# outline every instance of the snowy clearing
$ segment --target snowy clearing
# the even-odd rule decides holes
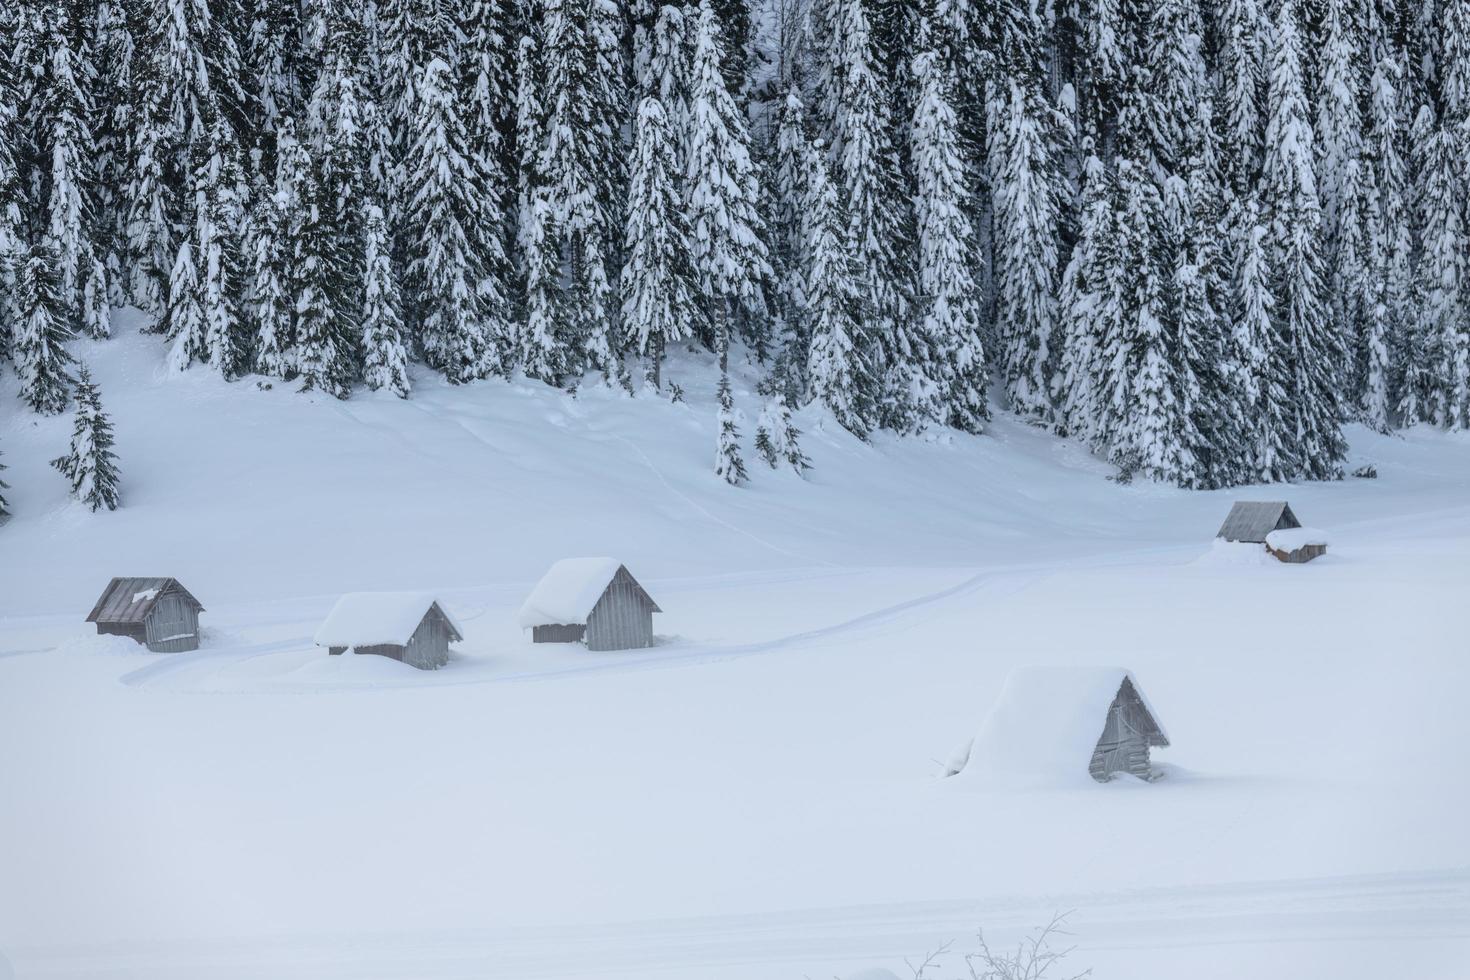
[[[1380,479],[1205,494],[1111,483],[1080,449],[1003,418],[989,437],[861,443],[803,416],[812,480],[761,470],[739,491],[708,474],[715,374],[693,360],[670,363],[691,404],[491,382],[452,389],[420,376],[415,399],[318,400],[159,369],[157,339],[132,335],[82,351],[109,392],[125,479],[124,508],[107,515],[72,507],[46,462],[64,441],[66,421],[11,414],[0,422],[16,518],[0,532],[0,841],[0,960],[19,978],[344,978],[557,977],[794,980],[903,966],[950,939],[961,952],[977,927],[1006,943],[1068,908],[1077,949],[1066,962],[1103,980],[1461,978],[1470,960],[1470,847],[1465,584],[1470,581],[1470,438],[1417,430],[1393,439],[1355,430],[1352,463],[1375,462]],[[1075,786],[978,793],[937,777],[950,753],[979,729],[1010,669],[1030,663],[1127,667],[1170,732],[1159,782],[1080,780]],[[516,612],[552,561],[577,554],[617,554],[660,601],[654,648],[601,655],[572,645],[531,645]],[[391,589],[431,591],[464,631],[444,670],[422,672],[378,656],[328,657],[311,638],[341,593]],[[206,606],[200,651],[158,655],[81,622],[110,575],[176,575]],[[1211,540],[1235,497],[1287,498],[1303,522],[1332,529],[1332,552],[1299,567]]]

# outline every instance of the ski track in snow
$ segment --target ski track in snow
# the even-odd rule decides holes
[[[1058,912],[1067,912],[1068,942],[1076,946],[1063,965],[1080,969],[1120,951],[1125,965],[1147,951],[1187,948],[1304,946],[1385,943],[1414,947],[1435,943],[1470,951],[1470,870],[1236,883],[1193,887],[819,908],[693,918],[440,933],[305,936],[234,942],[17,950],[12,955],[22,977],[49,980],[183,980],[204,974],[219,980],[268,977],[374,980],[412,976],[432,980],[481,980],[493,977],[548,977],[628,978],[657,975],[763,979],[831,976],[835,964],[883,963],[896,968],[953,941],[954,958],[974,948],[972,939],[980,928],[994,946],[1010,945]],[[1446,960],[1444,974],[1416,972],[1417,980],[1450,980],[1454,966]]]

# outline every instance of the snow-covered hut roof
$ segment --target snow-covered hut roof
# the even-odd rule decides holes
[[[996,703],[969,746],[961,748],[946,767],[951,774],[1033,783],[1060,782],[1091,782],[1089,763],[1106,724],[1110,708],[1126,682],[1130,683],[1158,730],[1158,745],[1168,745],[1168,738],[1156,714],[1129,671],[1120,667],[1092,666],[1028,666],[1013,669],[1006,678]]]
[[[519,614],[519,623],[522,628],[553,625],[585,625],[590,613],[619,572],[626,572],[625,566],[616,559],[607,557],[566,558],[555,563],[540,580],[524,603]],[[661,611],[651,597],[638,585],[656,613]]]
[[[1301,524],[1285,501],[1236,501],[1216,536],[1229,541],[1237,541],[1253,543],[1264,543],[1268,534],[1279,527],[1288,528],[1297,527]]]
[[[360,592],[341,595],[313,637],[318,646],[349,647],[382,645],[405,646],[426,617],[436,611],[449,627],[451,642],[462,640],[462,632],[432,594],[408,592]]]
[[[1327,533],[1319,529],[1304,527],[1295,527],[1270,532],[1266,537],[1266,544],[1274,550],[1290,552],[1309,545],[1327,546],[1329,543]]]
[[[197,612],[205,609],[176,579],[170,577],[113,577],[85,621],[105,623],[142,623],[162,595],[176,594],[193,604]]]

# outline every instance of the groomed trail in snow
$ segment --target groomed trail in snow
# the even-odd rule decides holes
[[[688,405],[586,388],[575,400],[533,384],[486,383],[451,389],[424,375],[410,401],[364,396],[342,403],[161,369],[157,339],[129,333],[107,344],[79,343],[117,423],[125,508],[96,516],[68,504],[49,460],[70,424],[14,412],[0,420],[14,518],[0,538],[0,978],[183,980],[582,977],[604,980],[793,980],[892,969],[954,940],[937,980],[960,975],[976,929],[1003,944],[1071,908],[1069,974],[1091,966],[1098,980],[1464,979],[1470,959],[1469,713],[1470,437],[1422,431],[1388,439],[1355,429],[1352,464],[1375,462],[1380,479],[1207,493],[1115,484],[1078,448],[1002,417],[988,436],[861,443],[803,414],[811,480],[751,465],[752,486],[730,490],[712,475],[714,373],[701,360],[675,358],[668,371],[690,392]],[[935,778],[947,757],[980,728],[1010,669],[1035,663],[1127,667],[1169,728],[1164,780],[1024,790]],[[605,554],[627,564],[661,604],[653,649],[613,653],[530,643],[516,612],[553,560]],[[423,673],[380,657],[328,657],[311,639],[342,592],[394,590],[432,593],[465,633],[444,670]],[[111,575],[175,575],[206,605],[200,651],[156,656],[123,639],[95,636],[82,619]],[[1331,534],[1331,552],[1308,565],[1286,566],[1247,546],[1216,546],[1211,537],[1235,499],[1289,499],[1300,520]],[[752,419],[760,405],[737,375],[736,398]]]

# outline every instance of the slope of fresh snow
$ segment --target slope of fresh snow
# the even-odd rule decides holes
[[[811,480],[750,464],[752,485],[732,490],[712,476],[714,371],[693,355],[670,363],[689,404],[584,389],[575,400],[532,384],[483,383],[452,390],[421,374],[412,400],[360,396],[344,404],[163,370],[160,340],[129,333],[107,344],[80,343],[117,425],[125,508],[96,515],[69,504],[47,460],[64,446],[70,420],[5,413],[0,434],[16,518],[0,530],[0,948],[16,977],[164,980],[528,977],[778,980],[892,970],[951,939],[964,952],[976,927],[1006,944],[1068,907],[1074,967],[1102,980],[1462,978],[1470,953],[1470,846],[1465,582],[1470,582],[1470,437],[1419,430],[1394,438],[1353,430],[1353,464],[1375,462],[1381,478],[1269,489],[1334,533],[1333,553],[1306,565],[1218,560],[1212,537],[1235,495],[1116,485],[1078,448],[1002,417],[990,436],[860,443],[803,413]],[[966,793],[938,778],[948,750],[979,729],[1015,667],[1126,664],[1170,728],[1169,779]],[[655,648],[612,654],[529,642],[516,616],[550,562],[575,554],[614,554],[637,570],[664,609]],[[338,595],[359,589],[432,592],[465,633],[444,670],[427,672],[376,657],[330,657],[311,640]],[[174,575],[206,606],[200,651],[161,656],[81,622],[108,577],[138,573]],[[737,376],[737,402],[753,417],[758,402]],[[954,958],[934,978],[966,975]]]
[[[344,594],[337,600],[313,636],[315,645],[349,647],[375,645],[406,645],[437,600],[432,594],[408,592],[360,592]],[[460,631],[451,618],[456,633]]]
[[[538,582],[519,611],[518,622],[522,628],[550,625],[585,624],[588,616],[621,566],[619,560],[603,557],[561,559],[556,562]]]

